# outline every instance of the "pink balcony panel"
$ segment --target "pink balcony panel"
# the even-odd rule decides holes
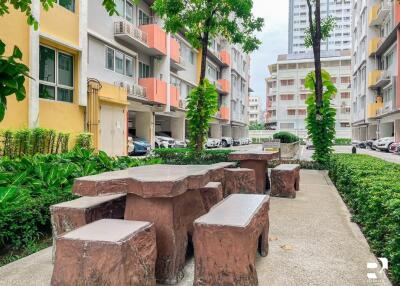
[[[150,101],[167,105],[167,83],[159,79],[153,78],[140,78],[139,81],[139,85],[140,85],[146,89],[146,96],[148,99]]]
[[[171,38],[170,41],[170,56],[173,61],[177,63],[179,63],[180,55],[180,46],[177,40],[173,38]]]
[[[229,66],[231,62],[230,55],[227,51],[221,51],[220,54],[220,58],[223,63]]]
[[[166,32],[157,24],[149,24],[147,25],[143,25],[139,26],[139,29],[147,33],[147,37],[148,43],[149,48],[156,50],[159,54],[165,55],[167,54],[166,41]]]
[[[230,112],[229,108],[225,106],[221,106],[220,109],[220,118],[223,120],[229,120],[230,118]]]
[[[220,88],[223,92],[228,93],[230,92],[230,81],[225,79],[220,79],[219,78],[218,83],[220,86]]]
[[[170,105],[174,107],[179,107],[180,95],[180,93],[177,87],[173,85],[171,85],[170,88]]]

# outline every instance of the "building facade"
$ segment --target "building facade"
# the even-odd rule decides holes
[[[249,113],[248,111],[249,117],[248,119],[249,125],[254,124],[260,123],[264,123],[261,107],[261,103],[260,98],[259,96],[251,96],[253,95],[249,96]]]
[[[304,54],[278,55],[277,63],[269,66],[270,77],[266,78],[266,124],[268,129],[272,129],[280,131],[288,131],[306,139],[307,133],[305,119],[307,115],[307,110],[305,101],[310,92],[304,87],[304,80],[307,74],[314,70],[314,62],[312,53]],[[351,98],[350,94],[351,64],[350,50],[345,51],[335,51],[323,52],[321,55],[322,68],[329,72],[336,86],[338,91],[336,95],[331,101],[332,105],[336,110],[336,137],[345,138],[351,138]]]
[[[321,50],[340,50],[351,49],[351,0],[321,0],[321,18],[325,18],[328,16],[334,17],[335,21],[335,26],[329,38],[321,43]],[[289,0],[289,30],[288,50],[289,54],[296,53],[305,53],[313,50],[304,46],[304,33],[309,26],[308,21],[308,9],[306,0]]]
[[[353,0],[352,5],[353,21],[352,26],[353,36],[352,59],[352,106],[353,110],[352,123],[353,138],[359,140],[376,139],[386,137],[395,137],[396,141],[400,141],[400,114],[399,67],[399,39],[400,8],[397,1],[391,1]]]
[[[35,30],[27,25],[23,14],[11,9],[11,14],[0,17],[0,37],[10,50],[15,43],[20,47],[24,55],[23,62],[29,66],[32,79],[26,84],[28,99],[17,103],[14,96],[9,101],[5,120],[0,123],[0,129],[32,127],[44,127],[69,132],[73,135],[86,131],[93,133],[95,147],[112,155],[126,154],[126,140],[128,135],[146,138],[154,147],[155,135],[160,132],[183,141],[187,135],[186,112],[187,95],[198,83],[200,68],[200,53],[192,47],[182,34],[170,35],[163,30],[163,22],[149,9],[153,1],[142,0],[135,3],[125,0],[116,0],[119,15],[109,16],[102,5],[102,1],[69,0],[57,2],[47,13],[41,8],[40,1],[34,0],[32,6],[35,17],[40,21],[39,29]],[[222,38],[212,39],[207,57],[207,78],[216,85],[219,96],[218,102],[219,110],[211,122],[209,135],[216,138],[227,136],[237,138],[246,136],[247,132],[250,58],[239,46],[232,45]]]

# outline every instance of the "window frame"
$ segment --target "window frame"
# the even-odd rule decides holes
[[[56,4],[73,13],[75,13],[76,9],[76,5],[75,1],[77,0],[71,0],[73,3],[73,9],[71,10],[60,4],[60,0],[56,0]]]
[[[112,47],[106,44],[104,44],[104,53],[105,59],[104,68],[105,70],[114,72],[122,76],[126,76],[126,77],[135,79],[136,77],[137,70],[136,69],[136,61],[138,61],[137,57],[130,54],[128,54],[118,49]],[[123,70],[122,74],[118,71],[116,71],[116,54],[118,53],[122,54]],[[107,67],[107,60],[108,52],[107,54],[108,49],[112,50],[113,52],[113,65],[112,69],[111,69]],[[128,75],[126,72],[126,59],[128,58],[131,60],[132,64],[132,76]]]
[[[54,79],[55,79],[54,83],[39,79],[39,85],[48,86],[54,87],[54,99],[40,97],[40,93],[39,95],[39,99],[43,100],[54,101],[73,104],[75,100],[75,89],[74,82],[75,78],[74,73],[74,55],[69,53],[44,44],[39,44],[39,49],[40,51],[40,47],[43,47],[54,51],[55,58],[54,63],[54,73],[55,71]],[[66,55],[70,56],[72,59],[72,86],[68,86],[61,84],[59,84],[59,71],[58,73],[59,65],[58,67],[59,63],[58,57],[60,53]],[[73,91],[72,92],[72,101],[68,101],[58,100],[58,88],[60,88]],[[40,58],[39,60],[39,70],[40,68]]]

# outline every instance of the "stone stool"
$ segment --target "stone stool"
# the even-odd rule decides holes
[[[256,194],[256,181],[255,172],[253,169],[241,168],[225,168],[224,173],[225,171],[225,185],[224,198],[232,194],[242,193],[245,194]]]
[[[296,193],[299,189],[300,173],[300,164],[281,164],[271,170],[271,196],[294,198],[296,197]]]
[[[208,184],[201,188],[200,187],[200,192],[206,212],[208,212],[211,208],[213,206],[219,202],[223,199],[223,193],[222,184],[219,182],[209,182]]]
[[[102,285],[115,286],[123,285],[152,286],[156,284],[155,275],[155,264],[157,255],[155,229],[152,223],[139,221],[105,219],[94,222],[60,236],[56,240],[57,247],[51,285]]]

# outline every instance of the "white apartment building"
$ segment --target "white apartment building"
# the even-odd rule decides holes
[[[353,111],[352,122],[352,128],[353,138],[359,140],[375,139],[394,136],[400,142],[400,116],[399,67],[399,24],[400,10],[397,1],[385,0],[353,0],[352,5],[353,20],[352,25],[353,44],[352,51],[352,107]]]
[[[307,110],[305,100],[310,92],[304,87],[304,79],[309,72],[314,70],[314,62],[312,53],[305,54],[289,54],[279,55],[276,63],[269,66],[270,77],[266,79],[267,88],[266,93],[267,98],[266,123],[268,128],[280,131],[288,131],[306,139],[307,133],[305,119],[307,114]],[[350,50],[344,51],[333,51],[323,52],[321,56],[322,68],[326,70],[331,74],[332,80],[335,84],[338,91],[336,95],[332,100],[332,105],[336,110],[336,137],[345,138],[351,138],[351,105],[350,86],[351,70],[350,63],[351,61]]]
[[[249,95],[249,113],[248,111],[249,116],[248,120],[249,124],[262,123],[264,122],[262,114],[261,105],[261,101],[259,96],[255,96],[251,95],[250,97]]]
[[[335,19],[335,26],[329,38],[321,43],[321,50],[338,50],[351,49],[351,5],[350,0],[321,0],[321,18],[325,18],[332,15]],[[289,54],[296,53],[305,53],[313,50],[304,46],[304,32],[309,27],[308,20],[308,9],[306,0],[289,0],[289,33],[288,50]]]

